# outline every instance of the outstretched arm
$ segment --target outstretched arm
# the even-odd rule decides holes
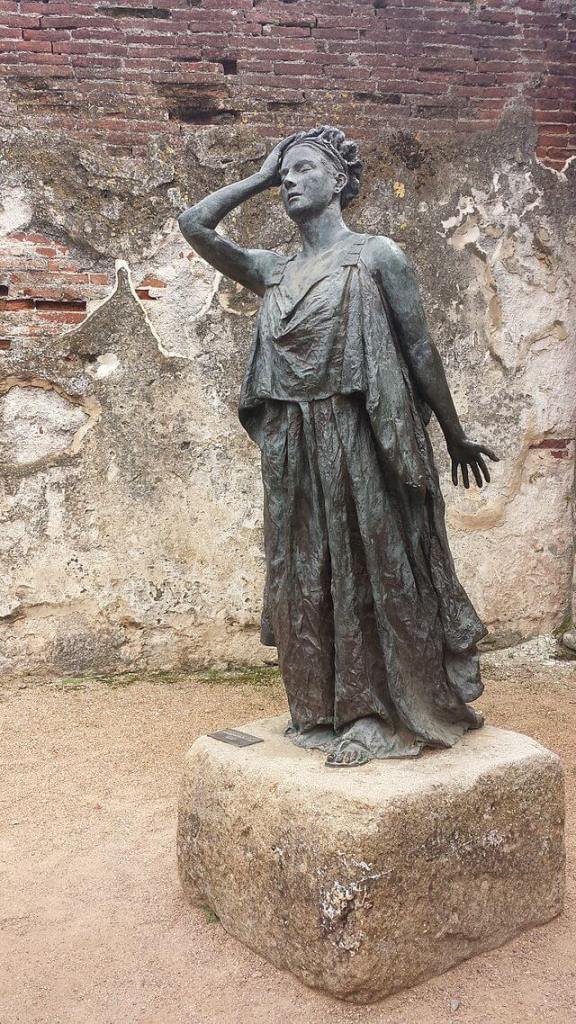
[[[179,226],[184,236],[199,255],[218,270],[258,294],[263,294],[267,272],[276,258],[275,254],[267,250],[245,249],[218,234],[215,229],[223,218],[244,201],[269,188],[280,184],[279,167],[283,151],[290,139],[285,139],[271,151],[259,171],[242,180],[219,189],[182,213],[178,219]]]
[[[464,485],[469,488],[469,469],[478,486],[482,487],[483,479],[490,481],[490,475],[483,455],[496,462],[499,458],[488,448],[468,439],[459,420],[449,388],[440,356],[429,334],[415,273],[409,261],[400,248],[391,239],[380,237],[374,248],[371,261],[389,303],[398,339],[406,356],[420,394],[434,412],[444,433],[452,464],[452,482],[457,486],[459,467]]]

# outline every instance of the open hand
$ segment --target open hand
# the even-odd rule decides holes
[[[279,174],[281,162],[285,148],[299,136],[306,134],[303,132],[296,132],[284,139],[274,147],[265,159],[260,169],[259,175],[266,180],[267,187],[279,186],[281,182]]]
[[[468,489],[470,485],[469,476],[470,469],[479,488],[483,486],[483,476],[486,482],[490,482],[490,474],[482,456],[485,455],[493,461],[498,462],[498,457],[491,449],[463,437],[459,439],[448,439],[447,443],[452,465],[452,481],[454,486],[458,486],[458,468],[460,470],[464,487]]]

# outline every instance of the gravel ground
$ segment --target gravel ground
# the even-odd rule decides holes
[[[562,756],[566,772],[568,808],[568,891],[565,914],[546,926],[527,932],[500,950],[479,956],[435,979],[369,1007],[352,1007],[307,989],[290,975],[281,973],[227,935],[211,915],[190,907],[181,896],[176,874],[174,837],[177,793],[183,753],[197,734],[282,712],[286,707],[281,684],[268,672],[202,678],[185,676],[8,683],[0,688],[2,791],[0,795],[0,1024],[279,1024],[288,1019],[294,1024],[444,1024],[572,1024],[576,1018],[575,858],[576,734],[576,661],[555,659],[555,642],[539,640],[523,647],[484,656],[486,694],[478,704],[492,723],[530,734]]]

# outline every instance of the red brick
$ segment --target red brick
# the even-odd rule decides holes
[[[30,15],[24,15],[4,14],[0,13],[0,23],[5,27],[32,28],[40,26],[40,18]]]
[[[80,26],[83,22],[77,17],[62,17],[47,15],[41,17],[41,27],[48,29],[74,29]]]
[[[73,39],[70,41],[59,41],[54,43],[54,52],[73,54],[80,54],[112,56],[125,56],[128,52],[128,47],[124,44],[115,43],[79,42]]]
[[[116,25],[106,26],[99,26],[93,25],[91,21],[86,19],[79,27],[73,30],[73,38],[79,41],[94,39],[104,42],[108,41],[121,43],[125,41],[125,33],[119,30]]]
[[[377,79],[381,88],[395,88],[404,93],[436,96],[445,94],[445,89],[443,85],[417,80],[411,80],[403,78],[385,82]]]
[[[45,309],[38,312],[43,321],[50,323],[72,324],[81,323],[86,317],[86,312],[64,311],[54,311]]]
[[[35,245],[40,244],[51,244],[53,240],[46,236],[38,233],[18,232],[13,232],[10,237],[15,240],[22,241]]]
[[[261,4],[246,12],[245,17],[247,22],[254,21],[264,24],[276,23],[277,24],[292,24],[298,26],[311,27],[315,25],[317,18],[315,11],[310,10],[308,11],[304,10],[299,6],[287,10],[286,7],[280,4],[268,5]],[[201,12],[198,12],[197,17],[201,18]]]
[[[70,39],[71,35],[70,31],[60,30],[32,29],[24,29],[21,34],[25,40],[44,40],[50,42],[59,40]]]
[[[304,74],[313,69],[313,64],[307,60],[301,59],[298,61],[280,61],[273,64],[273,69],[276,74],[293,73]]]
[[[538,153],[544,165],[558,171],[562,171],[564,168],[566,163],[566,159],[557,160],[550,158],[546,154]]]
[[[330,41],[334,40],[341,41],[352,41],[357,39],[359,34],[357,29],[341,29],[334,27],[334,28],[314,30],[314,39],[321,39]]]
[[[93,13],[94,8],[91,4],[83,3],[78,0],[63,0],[63,2],[56,2],[56,0],[50,0],[50,12],[56,15],[70,15],[73,13],[78,16],[83,15],[89,15]],[[47,8],[46,3],[39,0],[20,0],[21,13],[37,13],[45,15]]]
[[[198,70],[198,72],[190,71],[188,64],[185,70],[172,71],[165,73],[155,74],[151,77],[154,82],[170,84],[191,84],[193,85],[202,83],[209,84],[215,84],[217,80],[217,74],[221,78],[221,66],[213,64],[204,63]],[[265,81],[269,84],[269,78]]]
[[[239,73],[245,72],[252,73],[272,73],[274,66],[271,61],[248,60],[244,61],[239,59],[238,64],[238,69]]]
[[[55,66],[59,65],[61,66],[68,63],[68,57],[62,55],[45,52],[39,53],[35,53],[33,58],[34,64],[24,64],[22,56],[19,52],[3,52],[0,57],[0,61],[4,62],[13,63],[20,67],[23,75],[33,73],[29,70],[36,67],[38,75],[47,74],[45,65]],[[27,53],[27,60],[33,59]]]
[[[265,25],[263,28],[263,34],[284,38],[311,38],[311,30],[308,28],[292,26],[274,25]]]
[[[535,120],[541,124],[545,124],[551,127],[557,125],[563,126],[569,123],[569,121],[565,113],[559,111],[555,112],[546,110],[540,110],[536,109],[534,113]]]
[[[65,312],[82,311],[86,311],[86,303],[84,300],[78,301],[65,301],[41,298],[38,298],[34,300],[36,310],[56,312],[61,311]]]
[[[71,264],[66,260],[59,256],[57,260],[47,260],[47,265],[46,269],[50,270],[54,270],[58,273],[62,273],[69,269],[72,270],[73,268]]]
[[[476,86],[468,84],[457,86],[453,86],[451,90],[451,95],[474,97],[497,98],[507,100],[510,96],[510,90],[500,86],[495,87],[483,86]]]
[[[521,18],[516,11],[497,11],[489,9],[480,9],[478,16],[481,21],[488,21],[502,23],[510,23],[520,21]]]
[[[477,72],[481,74],[491,74],[498,75],[511,72],[515,68],[515,63],[510,60],[502,61],[491,59],[479,60],[476,64]],[[516,65],[523,73],[527,73],[524,65]],[[534,64],[530,65],[530,73],[533,73],[535,69]]]
[[[277,38],[272,38],[268,36],[256,37],[238,37],[237,43],[243,48],[258,51],[270,48],[278,47],[279,43]],[[285,49],[296,50],[309,50],[316,51],[317,45],[314,39],[310,37],[304,38],[291,38]],[[221,38],[211,35],[205,39],[206,44],[212,44],[216,41],[222,42]],[[203,36],[195,36],[195,42],[199,40],[205,41]]]
[[[553,113],[557,113],[560,108],[560,96],[552,97],[550,96],[544,97],[540,95],[536,101],[535,106],[538,111],[542,113],[548,112]]]
[[[538,147],[558,147],[563,141],[563,135],[555,135],[548,132],[547,133],[538,135]]]
[[[316,21],[319,28],[328,28],[335,26],[341,28],[370,29],[374,27],[376,20],[368,15],[361,15],[356,13],[351,16],[340,16],[336,18],[318,13]]]
[[[147,275],[143,280],[140,285],[140,287],[153,288],[166,288],[166,283],[162,280],[153,276]]]
[[[8,41],[4,42],[0,42],[0,51],[9,50],[21,52],[32,53],[51,52],[51,46],[50,42],[32,41],[26,41],[22,39],[15,45]]]
[[[547,26],[551,28],[557,27],[559,23],[559,15],[540,13],[525,14],[520,11],[516,14],[518,25],[535,26],[542,28]]]
[[[547,159],[561,161],[566,161],[573,152],[573,150],[566,148],[550,147],[546,148],[544,146],[542,150],[544,152]]]
[[[350,43],[349,52],[362,52],[363,48],[371,52],[377,51],[382,52],[395,46],[407,55],[409,43],[411,36],[404,26],[391,30],[370,32],[369,45],[367,48],[365,39],[355,41]]]
[[[554,43],[546,46],[545,53],[545,57],[551,61],[556,61],[572,65],[576,64],[576,50],[567,46],[559,45]]]
[[[34,308],[34,303],[32,299],[26,299],[0,299],[0,312],[19,312],[23,310]]]
[[[244,10],[250,12],[253,10],[253,0],[204,0],[202,5],[205,10],[220,9],[227,10],[231,9],[238,10]],[[172,0],[164,0],[164,6],[172,7]]]
[[[121,57],[113,57],[102,55],[91,55],[73,54],[68,56],[69,59],[79,77],[83,77],[80,73],[80,69],[86,69],[87,73],[91,68],[94,73],[94,77],[102,77],[103,73],[106,78],[113,80],[113,74],[115,70],[120,71],[124,63]],[[91,77],[88,72],[87,77]]]

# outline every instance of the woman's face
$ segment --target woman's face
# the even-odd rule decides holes
[[[318,212],[330,205],[337,193],[337,186],[345,182],[345,175],[331,166],[329,159],[325,160],[319,150],[304,143],[290,148],[282,160],[280,171],[282,201],[287,214],[294,221],[306,219],[310,214]]]

